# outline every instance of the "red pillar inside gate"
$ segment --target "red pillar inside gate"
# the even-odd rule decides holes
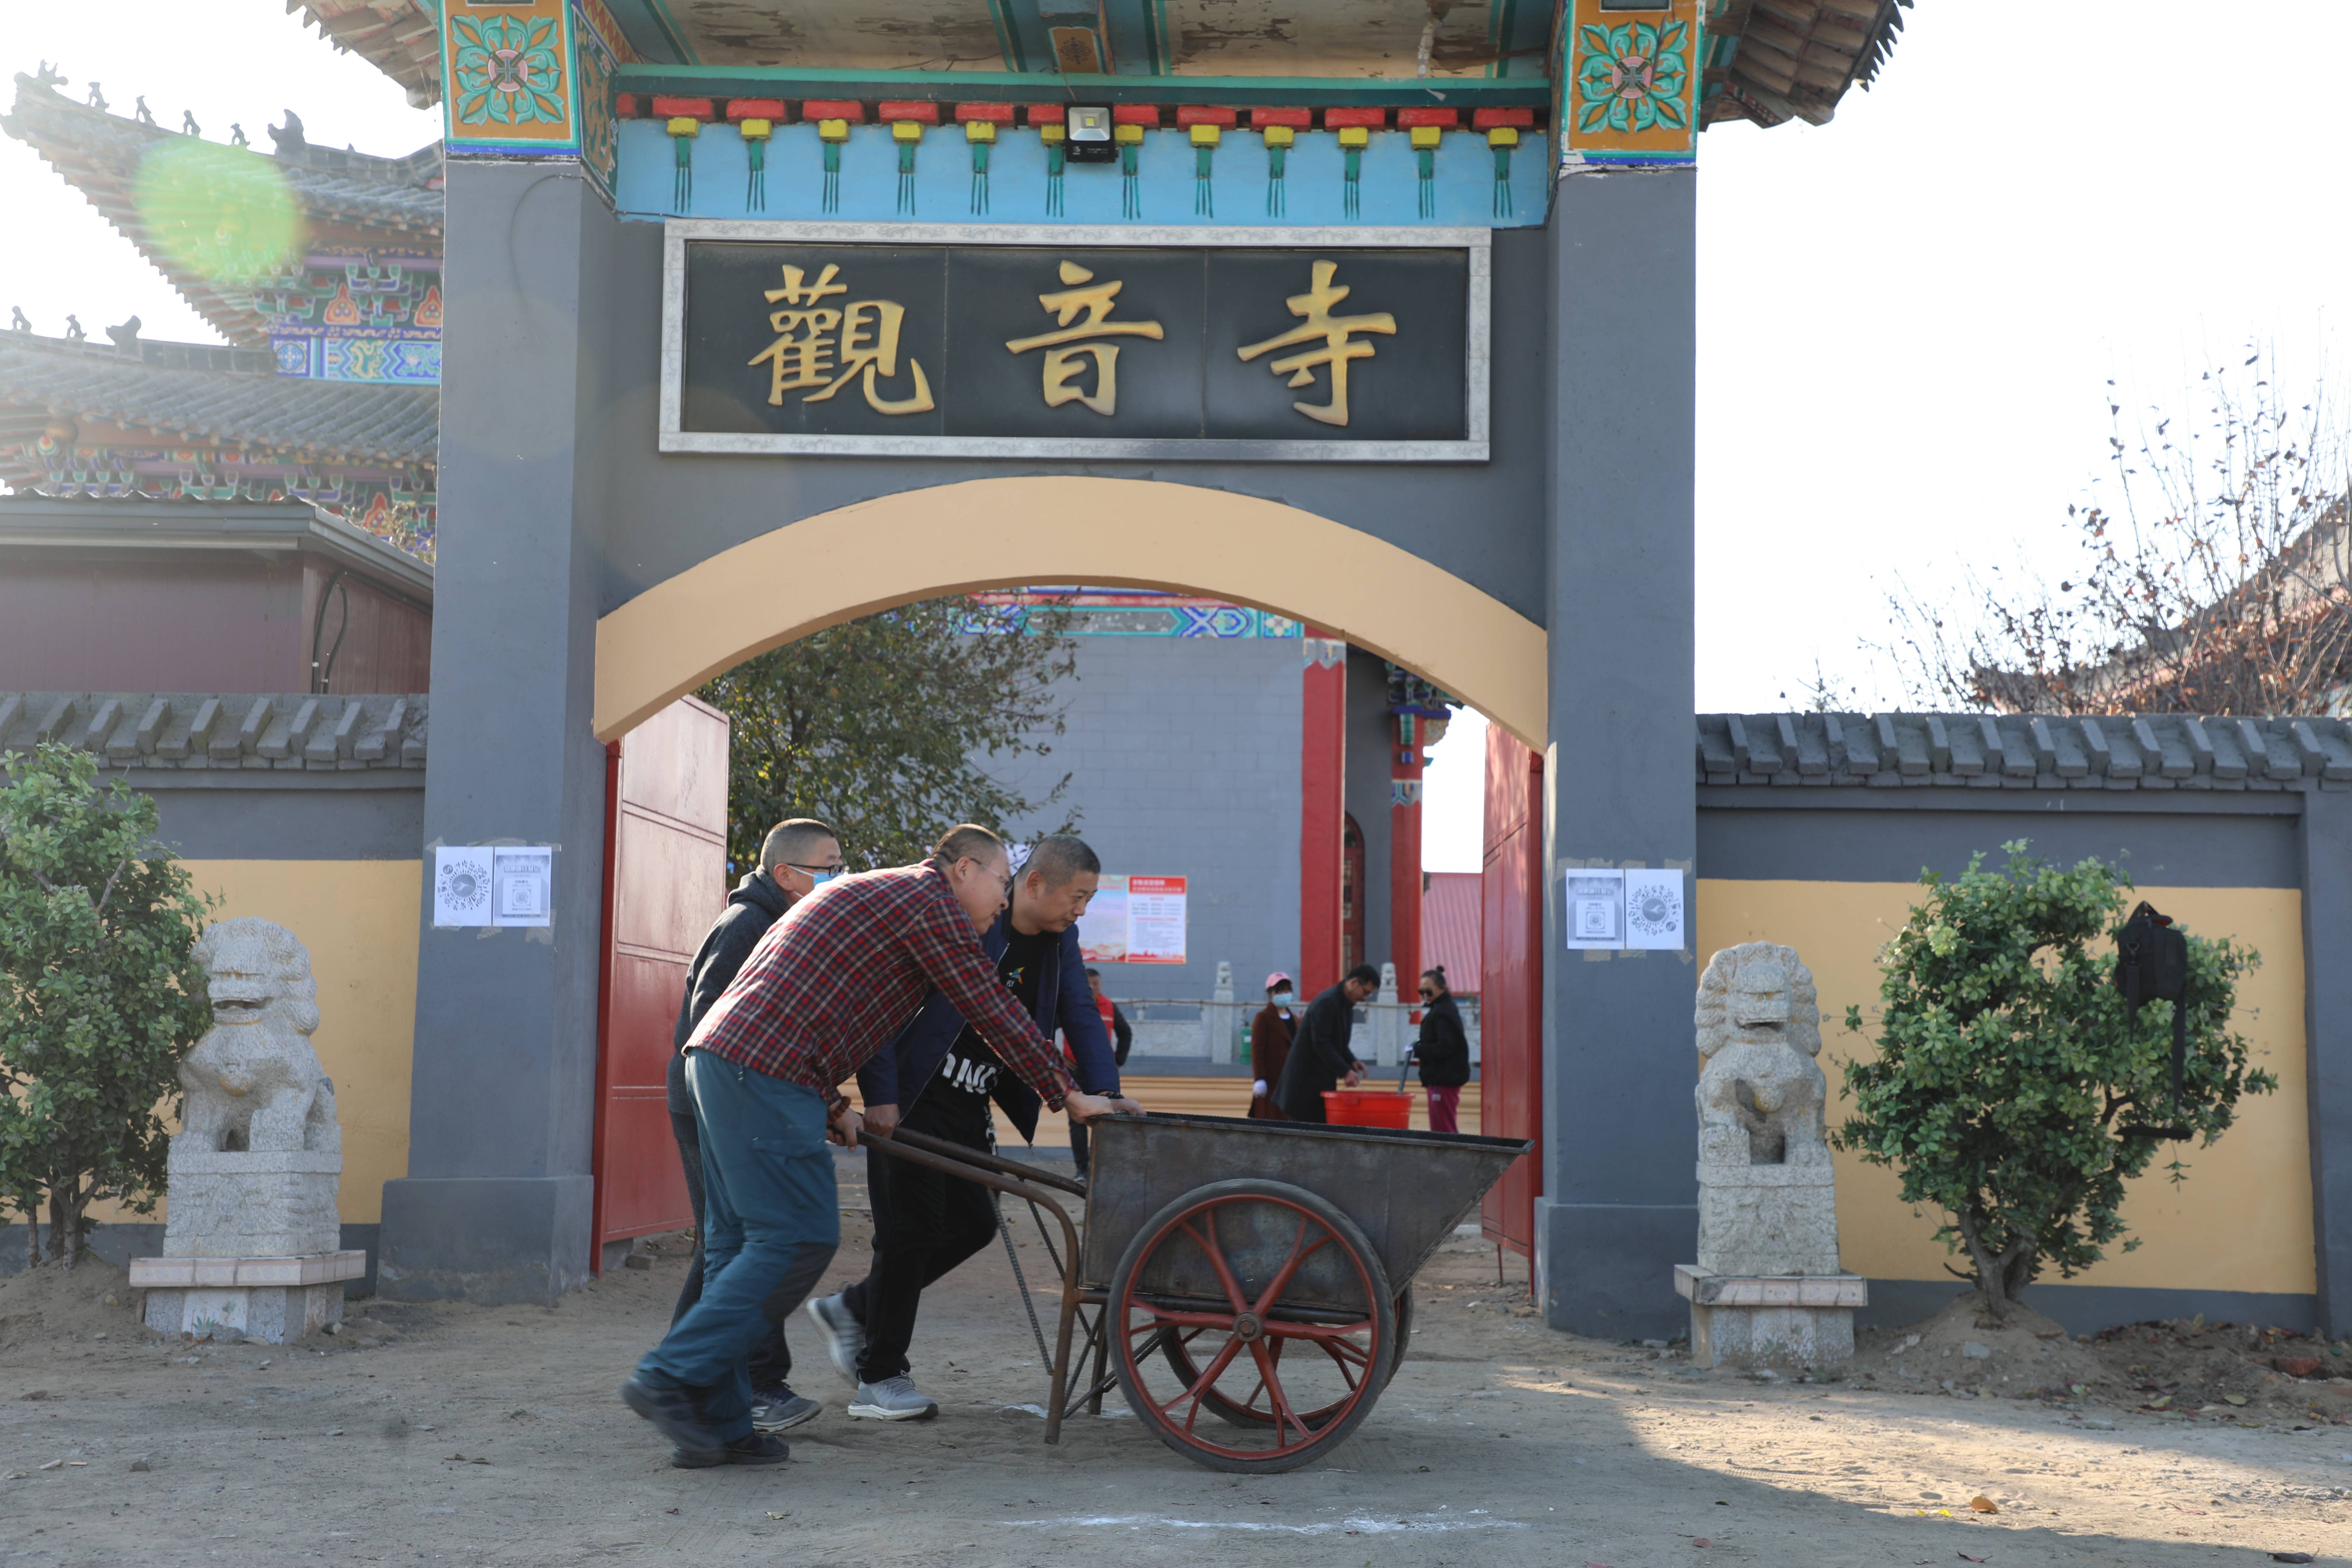
[[[1342,938],[1342,868],[1345,808],[1346,643],[1310,626],[1306,632],[1302,722],[1299,990],[1308,999],[1339,981]]]
[[[1423,897],[1422,847],[1423,821],[1423,779],[1425,755],[1421,744],[1426,720],[1405,713],[1392,720],[1391,815],[1390,838],[1390,948],[1401,994],[1409,1001],[1416,993],[1422,964]]]

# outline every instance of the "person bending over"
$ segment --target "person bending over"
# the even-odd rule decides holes
[[[855,1146],[862,1121],[836,1087],[889,1044],[934,987],[967,1017],[995,1057],[1053,1107],[1082,1121],[1111,1111],[1111,1100],[1071,1089],[1057,1050],[999,984],[978,939],[1004,909],[1012,880],[1004,847],[994,833],[968,824],[950,831],[923,863],[836,879],[802,900],[772,926],[687,1042],[687,1068],[704,1152],[705,1284],[701,1298],[641,1360],[620,1397],[673,1443],[672,1463],[682,1468],[781,1464],[790,1454],[782,1440],[752,1428],[747,1356],[766,1328],[768,1302],[796,1308],[823,1274],[839,1244],[838,1196],[829,1141]]]
[[[671,1124],[679,1150],[696,1226],[696,1248],[671,1321],[675,1323],[700,1299],[704,1280],[703,1159],[693,1100],[687,1083],[684,1048],[703,1016],[735,978],[759,940],[796,902],[845,869],[836,834],[816,819],[795,818],[772,827],[761,846],[759,868],[746,875],[705,937],[690,966],[667,1073],[667,1100]],[[759,1430],[778,1433],[814,1418],[823,1406],[789,1387],[792,1361],[783,1329],[792,1303],[768,1313],[770,1331],[752,1349],[750,1359],[753,1426]]]
[[[908,1352],[922,1292],[995,1238],[997,1210],[990,1189],[913,1163],[869,1153],[867,1170],[875,1227],[874,1254],[866,1278],[836,1295],[809,1301],[808,1313],[825,1336],[834,1365],[856,1387],[850,1415],[893,1421],[929,1417],[939,1407],[913,1384]],[[1100,866],[1095,852],[1074,836],[1044,838],[1023,865],[1008,910],[982,939],[1003,987],[1049,1037],[1057,1026],[1069,1037],[1076,1081],[1122,1111],[1139,1110],[1121,1098],[1113,1054],[1085,979],[1076,925],[1098,883]],[[992,1099],[1026,1139],[1034,1141],[1040,1103],[950,999],[936,990],[889,1047],[868,1061],[858,1075],[867,1128],[887,1136],[902,1128],[984,1152],[993,1148]]]
[[[1369,965],[1358,965],[1338,984],[1320,994],[1304,1011],[1277,1088],[1276,1101],[1285,1116],[1293,1121],[1325,1124],[1328,1120],[1322,1094],[1344,1085],[1352,1088],[1361,1081],[1364,1067],[1352,1055],[1353,1008],[1373,994],[1379,984],[1379,973]]]

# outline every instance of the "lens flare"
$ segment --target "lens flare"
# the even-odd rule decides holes
[[[191,138],[157,142],[142,158],[134,188],[134,204],[150,238],[176,267],[217,283],[247,283],[280,270],[303,256],[305,222],[283,172],[261,155]]]

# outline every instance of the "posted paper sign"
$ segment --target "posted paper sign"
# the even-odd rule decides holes
[[[1129,920],[1128,963],[1183,964],[1186,961],[1187,881],[1186,878],[1130,876],[1127,879]]]
[[[1129,914],[1126,876],[1105,874],[1099,879],[1098,888],[1078,924],[1083,959],[1088,963],[1122,963],[1127,959]]]
[[[486,847],[443,846],[436,847],[434,886],[434,924],[437,927],[485,927],[492,924],[493,861],[491,849]]]
[[[1090,963],[1117,963],[1181,964],[1186,962],[1187,878],[1104,875],[1087,910],[1078,924],[1083,957]]]
[[[551,923],[551,849],[547,847],[498,847],[493,852],[494,924],[500,927],[549,927]]]
[[[1628,949],[1681,951],[1685,945],[1685,900],[1683,871],[1673,868],[1641,868],[1623,871],[1626,935],[1624,945]]]
[[[1563,927],[1566,947],[1570,950],[1620,950],[1625,946],[1625,872],[1617,868],[1570,868],[1563,876]]]

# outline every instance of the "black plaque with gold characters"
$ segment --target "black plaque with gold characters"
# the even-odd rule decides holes
[[[1467,245],[891,244],[690,237],[676,242],[664,447],[677,450],[1251,455],[1473,459],[1485,457],[1485,251]]]

